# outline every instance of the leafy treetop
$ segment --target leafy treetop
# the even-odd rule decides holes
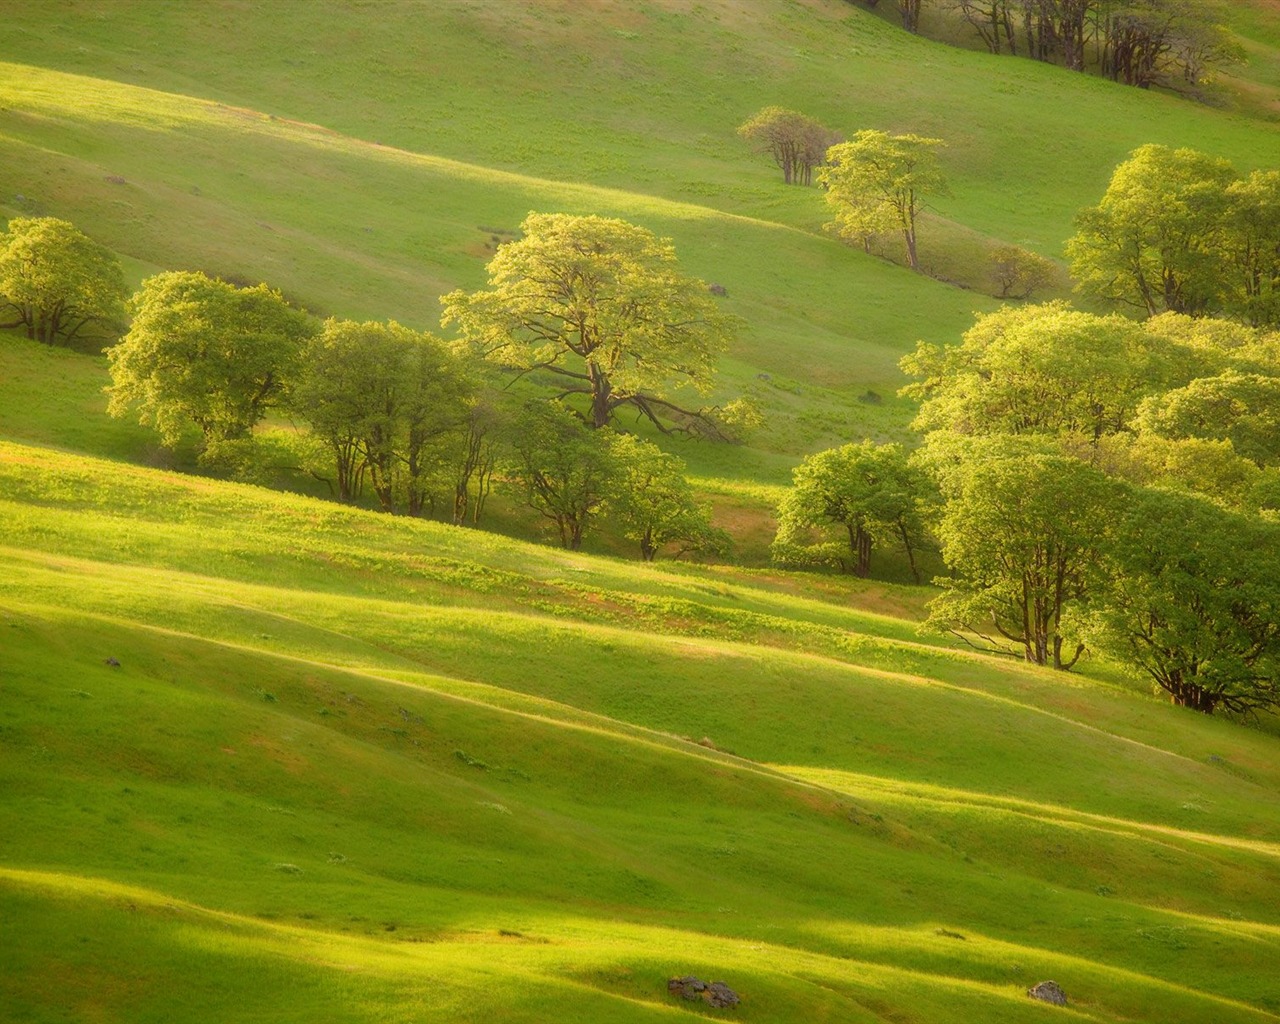
[[[456,324],[463,340],[479,347],[486,358],[526,373],[538,369],[565,379],[562,396],[583,395],[590,399],[589,423],[598,428],[608,423],[619,406],[631,404],[663,430],[680,429],[721,433],[709,413],[675,405],[670,393],[684,384],[703,396],[711,389],[716,359],[736,333],[737,319],[718,310],[704,283],[680,274],[672,244],[646,229],[621,220],[592,216],[531,213],[522,224],[523,238],[502,246],[488,265],[490,289],[469,294],[459,290],[442,297],[444,325]]]
[[[916,224],[927,196],[947,194],[947,183],[934,151],[943,144],[942,140],[914,135],[893,135],[877,130],[864,130],[856,133],[851,140],[831,147],[826,154],[827,165],[819,170],[819,182],[825,189],[825,198],[835,211],[834,229],[844,237],[865,243],[868,236],[895,229],[902,233],[910,268],[919,271]]]
[[[123,321],[127,290],[119,262],[114,255],[63,219],[45,218],[15,218],[0,236],[0,316],[7,312],[15,318],[0,326],[25,327],[28,337],[48,344],[73,341],[93,325],[110,331]]]
[[[127,335],[107,352],[113,383],[108,389],[110,413],[117,416],[136,406],[142,422],[155,425],[167,445],[175,445],[192,422],[203,432],[205,444],[243,439],[283,394],[301,350],[314,328],[312,321],[265,284],[243,289],[197,272],[166,272],[146,280],[133,300],[133,322]]]

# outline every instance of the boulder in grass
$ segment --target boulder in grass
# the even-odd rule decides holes
[[[703,997],[712,1007],[721,1008],[732,1007],[738,1005],[740,1001],[739,996],[723,982],[715,981],[708,985]]]
[[[668,991],[687,1000],[698,1000],[707,988],[707,983],[693,976],[676,977],[668,980]]]
[[[1067,999],[1061,987],[1055,981],[1044,981],[1027,990],[1027,994],[1032,998],[1055,1005],[1062,1006],[1067,1005]]]
[[[668,982],[668,991],[690,1001],[703,1000],[713,1008],[729,1008],[739,1004],[740,998],[728,985],[720,981],[708,983],[694,976],[670,978]]]

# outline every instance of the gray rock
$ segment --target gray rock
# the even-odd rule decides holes
[[[1049,980],[1039,983],[1026,991],[1029,997],[1055,1005],[1062,1006],[1067,1005],[1067,998],[1061,987],[1054,981]]]
[[[693,976],[676,977],[668,980],[668,991],[688,1000],[697,1000],[706,989],[708,984]]]
[[[721,1008],[732,1007],[738,1005],[740,1001],[739,996],[723,982],[715,981],[708,985],[703,997],[712,1007]]]
[[[740,1001],[739,996],[725,982],[717,981],[708,983],[694,976],[675,977],[668,980],[668,991],[690,1001],[701,999],[713,1008],[727,1008],[737,1006]]]

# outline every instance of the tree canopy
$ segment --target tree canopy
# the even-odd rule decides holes
[[[1093,625],[1095,642],[1128,663],[1167,692],[1174,703],[1209,714],[1220,706],[1237,713],[1280,704],[1280,524],[1225,511],[1209,500],[1156,488],[1129,493],[1119,524],[1109,538],[1095,572]]]
[[[1159,385],[1160,365],[1149,353],[1150,340],[1141,325],[1118,315],[1102,317],[1073,310],[1065,302],[1011,308],[980,316],[959,345],[940,347],[921,342],[914,353],[900,361],[904,371],[919,380],[903,389],[903,393],[922,402],[915,426],[924,431],[943,429],[960,434],[1040,434],[1081,433],[1094,438],[1125,429],[1139,401]]]
[[[922,542],[924,479],[909,463],[904,448],[894,444],[878,445],[869,440],[811,454],[793,471],[793,486],[780,503],[777,514],[779,526],[772,550],[777,561],[830,562],[862,578],[870,574],[873,544],[891,540],[902,544],[914,577],[920,581],[915,555]],[[807,533],[821,527],[835,527],[846,535],[838,542],[808,542]]]
[[[1167,311],[1203,316],[1219,307],[1224,287],[1218,244],[1227,206],[1227,189],[1235,177],[1229,162],[1189,149],[1176,149],[1153,144],[1142,146],[1117,168],[1099,205],[1082,211],[1077,218],[1077,233],[1066,246],[1073,273],[1084,293],[1153,315]]]
[[[719,435],[720,429],[709,410],[685,408],[675,403],[674,392],[684,386],[702,396],[710,392],[717,358],[736,333],[737,319],[719,311],[705,284],[680,273],[672,244],[642,227],[604,217],[530,213],[522,225],[523,238],[501,246],[488,266],[490,289],[469,294],[459,290],[442,297],[444,325],[456,324],[462,339],[478,347],[486,358],[524,373],[542,370],[563,380],[562,398],[583,394],[590,402],[588,421],[597,428],[606,425],[620,406],[631,405],[663,430],[680,429]]]
[[[357,496],[366,473],[383,509],[390,511],[401,501],[409,515],[421,514],[428,499],[428,488],[445,454],[440,450],[447,435],[462,432],[469,419],[471,387],[453,355],[440,340],[393,323],[357,322],[330,319],[306,350],[297,384],[293,387],[292,404],[330,448],[334,458],[340,499],[351,500]]]
[[[1280,465],[1280,376],[1268,376],[1229,369],[1218,375],[1196,379],[1185,386],[1144,402],[1140,411],[1139,426],[1163,437],[1174,439],[1193,438],[1230,441],[1235,452],[1262,467]]]
[[[762,109],[737,128],[737,133],[762,151],[770,153],[782,172],[786,184],[811,185],[813,168],[824,162],[827,149],[839,140],[838,134],[807,115],[778,106],[769,106]]]
[[[514,469],[516,491],[523,503],[555,525],[561,547],[578,551],[591,525],[598,517],[617,484],[618,468],[612,450],[609,430],[591,430],[565,406],[554,401],[533,403],[526,411],[514,434],[513,444],[516,455]]]
[[[243,289],[197,272],[168,272],[147,279],[133,301],[133,325],[122,340],[107,351],[112,378],[109,411],[117,417],[136,407],[142,422],[155,425],[166,445],[176,444],[190,424],[200,428],[206,444],[244,438],[281,397],[303,346],[315,329],[310,319],[265,284]]]
[[[1169,311],[1196,316],[1229,316],[1258,327],[1280,326],[1280,171],[1255,171],[1241,178],[1229,162],[1192,150],[1146,144],[1117,167],[1099,205],[1080,211],[1076,231],[1066,248],[1079,289],[1087,295],[1151,316]]]
[[[119,262],[111,252],[62,219],[44,218],[14,218],[0,237],[0,316],[14,317],[0,327],[24,327],[29,338],[49,344],[74,341],[96,327],[105,335],[123,328],[124,302],[128,293]]]
[[[709,509],[695,500],[693,490],[684,474],[686,464],[678,457],[662,451],[653,443],[629,434],[618,434],[611,437],[611,451],[616,464],[615,479],[609,500],[609,514],[626,538],[638,543],[643,560],[652,562],[663,545],[680,542],[695,550],[722,549],[728,539],[711,526]]]
[[[927,196],[945,194],[948,186],[934,151],[943,144],[941,140],[913,135],[893,135],[877,130],[864,130],[856,133],[851,140],[831,147],[817,177],[836,216],[832,227],[841,236],[865,245],[869,236],[897,229],[902,235],[909,265],[914,270],[920,270],[917,245],[917,219]]]
[[[1057,452],[1051,443],[1031,438],[993,437],[960,447],[960,456],[940,475],[944,500],[935,531],[951,576],[939,581],[947,591],[931,604],[931,623],[983,637],[998,649],[1014,643],[1027,661],[1062,669],[1073,667],[1085,645],[1064,628],[1064,614],[1085,595],[1087,580],[1115,504],[1114,486],[1104,474],[1081,461]]]

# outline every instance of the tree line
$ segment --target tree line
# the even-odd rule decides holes
[[[793,486],[778,510],[777,561],[870,575],[875,547],[899,546],[917,580],[926,548],[947,566],[929,621],[975,645],[1067,671],[1090,649],[1117,657],[1190,708],[1243,712],[1280,703],[1280,351],[1275,297],[1280,271],[1275,171],[1244,175],[1204,154],[1147,145],[1119,166],[1099,205],[1082,211],[1068,248],[1081,290],[1124,311],[1102,315],[1057,303],[1009,306],[979,319],[957,344],[922,344],[902,361],[921,439],[915,451],[868,441],[810,455],[796,468]],[[131,299],[129,331],[109,351],[112,413],[137,415],[171,445],[195,429],[209,465],[232,465],[257,443],[253,428],[274,408],[307,422],[306,442],[324,453],[339,499],[357,500],[367,485],[383,509],[476,522],[496,479],[573,549],[606,518],[649,559],[665,544],[716,550],[727,543],[693,496],[678,459],[613,425],[624,407],[659,430],[726,438],[754,419],[750,407],[696,405],[738,323],[719,311],[707,286],[680,273],[670,243],[626,221],[533,213],[489,264],[489,288],[443,296],[443,325],[458,328],[455,343],[390,322],[315,321],[267,286],[239,287],[192,271],[157,274]],[[44,290],[54,261],[22,258],[34,234],[67,240],[70,226],[18,220],[0,241],[1,289],[32,335],[52,341],[50,302],[67,334],[115,314],[119,275],[90,244],[64,247],[65,294]],[[861,164],[858,150],[928,152],[934,142],[867,132],[829,148],[826,170]],[[529,374],[560,385],[554,400],[520,401],[508,387]],[[865,201],[867,192],[850,185],[847,204]]]
[[[875,546],[900,546],[918,580],[918,554],[929,547],[946,567],[928,622],[976,646],[1067,671],[1089,650],[1111,656],[1160,687],[1176,703],[1208,714],[1220,708],[1239,713],[1280,705],[1280,329],[1275,297],[1280,282],[1279,177],[1273,170],[1240,175],[1227,163],[1193,151],[1145,145],[1119,166],[1099,206],[1081,211],[1068,250],[1081,292],[1117,307],[1110,315],[1081,312],[1064,302],[1011,306],[980,317],[957,344],[920,343],[900,364],[912,381],[901,393],[919,403],[916,450],[865,441],[808,456],[795,471],[793,487],[779,506],[774,558],[785,565],[825,564],[866,576]]]
[[[532,213],[489,264],[489,289],[443,296],[443,324],[458,328],[454,343],[394,322],[318,321],[267,285],[239,286],[194,270],[155,274],[129,299],[117,259],[63,220],[16,218],[0,236],[0,292],[32,338],[51,344],[72,342],[91,324],[120,338],[106,350],[111,377],[108,410],[114,416],[135,415],[173,448],[195,433],[201,466],[230,475],[251,478],[266,457],[285,457],[327,484],[340,501],[357,502],[370,493],[383,511],[476,524],[496,481],[514,500],[546,520],[563,546],[574,549],[604,519],[651,561],[661,549],[724,551],[729,543],[687,484],[682,460],[615,426],[619,409],[632,408],[659,431],[730,439],[751,424],[755,413],[742,401],[719,407],[696,404],[713,385],[716,358],[739,327],[735,318],[721,312],[707,285],[681,274],[671,242],[623,220]],[[254,430],[271,413],[305,423],[309,429],[271,447]],[[550,401],[508,388],[529,373],[563,385]]]
[[[1243,51],[1233,41],[1227,27],[1227,7],[1219,0],[891,0],[908,32],[920,32],[922,11],[932,9],[949,22],[967,27],[990,53],[1025,57],[1057,64],[1077,72],[1092,71],[1118,82],[1143,89],[1155,86],[1184,89],[1202,86],[1217,70],[1243,60]],[[874,9],[882,0],[858,0]]]

